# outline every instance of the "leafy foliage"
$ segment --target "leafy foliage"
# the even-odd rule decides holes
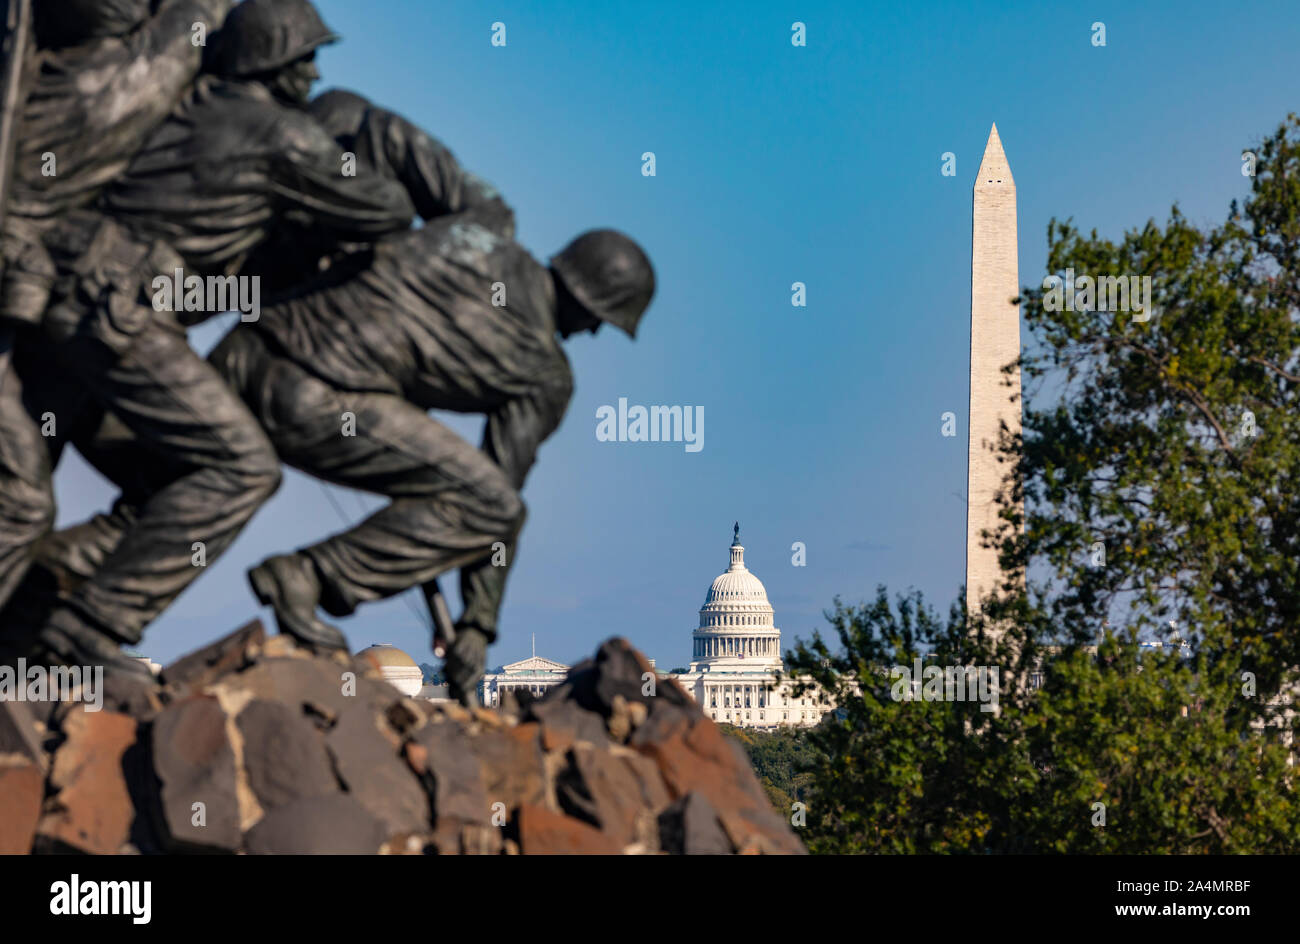
[[[813,762],[813,751],[808,742],[806,728],[780,728],[773,731],[761,731],[721,725],[723,732],[737,742],[745,749],[757,775],[775,810],[785,818],[789,819],[795,801],[807,801],[813,775],[803,770]]]
[[[1147,322],[1124,311],[1056,310],[1044,288],[1025,289],[1020,303],[1031,338],[1021,362],[1026,388],[1022,436],[1004,431],[1000,447],[1012,471],[1002,492],[1002,529],[984,538],[1000,548],[1007,584],[969,616],[958,603],[942,621],[914,594],[890,602],[883,587],[872,604],[830,611],[834,648],[817,634],[786,657],[791,671],[829,689],[842,710],[809,735],[815,754],[807,833],[811,849],[823,852],[1030,852],[1215,853],[1300,851],[1300,773],[1288,764],[1300,659],[1300,179],[1300,121],[1293,114],[1260,146],[1251,197],[1219,226],[1198,230],[1175,207],[1163,227],[1152,221],[1115,242],[1053,220],[1048,229],[1050,273],[1151,278],[1156,312]],[[990,714],[971,701],[894,701],[887,673],[928,654],[942,665],[996,665],[1002,672],[1000,711]],[[1139,638],[1185,643],[1144,650]]]
[[[1294,852],[1300,849],[1300,805],[1286,747],[1253,725],[1259,716],[1245,711],[1239,678],[1218,671],[1203,657],[1189,657],[1178,649],[1140,650],[1135,633],[1105,633],[1097,647],[1070,646],[1038,651],[1042,686],[1031,687],[1025,674],[1002,674],[997,713],[981,711],[978,701],[897,700],[889,671],[928,654],[939,665],[995,665],[996,651],[987,639],[969,632],[960,603],[941,621],[915,593],[891,604],[882,587],[873,603],[855,608],[836,603],[830,619],[838,646],[816,634],[786,656],[791,672],[830,692],[839,709],[806,735],[813,752],[805,839],[815,853],[1091,853]]]

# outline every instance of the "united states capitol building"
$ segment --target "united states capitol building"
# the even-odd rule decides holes
[[[687,672],[664,675],[677,681],[701,706],[707,716],[716,721],[750,729],[816,725],[832,706],[817,692],[795,696],[791,679],[776,683],[776,673],[782,670],[780,630],[774,624],[774,612],[762,582],[746,568],[737,526],[729,552],[729,568],[714,580],[699,612],[699,623],[692,633],[692,660]],[[563,680],[569,666],[535,656],[485,676],[480,694],[484,706],[497,706],[506,691],[524,689],[536,697]]]
[[[816,725],[832,706],[816,691],[795,697],[791,679],[776,683],[775,674],[782,669],[780,630],[774,624],[774,612],[762,582],[744,566],[744,548],[739,541],[737,525],[727,570],[714,580],[699,613],[699,626],[692,632],[693,658],[688,672],[671,676],[700,704],[706,715],[716,721],[749,728]]]

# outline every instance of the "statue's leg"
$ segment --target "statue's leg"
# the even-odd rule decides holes
[[[8,637],[34,636],[63,595],[91,574],[116,545],[123,530],[122,522],[130,513],[119,503],[109,515],[97,515],[82,524],[45,532],[33,546],[31,563],[17,586],[3,593],[0,623]],[[46,450],[50,472],[57,467],[62,450],[68,441],[82,442],[103,420],[102,410],[86,395],[77,378],[65,372],[53,355],[50,342],[35,329],[20,330],[15,350],[17,378],[22,383],[22,397],[34,431],[39,423],[40,436],[24,438],[21,433],[5,432],[0,439],[17,447],[28,462],[40,462],[40,449]],[[16,494],[11,488],[4,488],[4,495]],[[14,573],[5,567],[6,577]]]
[[[136,463],[150,463],[157,474],[156,489],[137,505],[134,518],[116,546],[90,578],[72,592],[50,621],[58,628],[88,626],[124,643],[138,642],[145,627],[204,569],[222,554],[256,510],[275,491],[280,479],[279,463],[268,440],[246,408],[214,369],[191,350],[181,329],[150,310],[142,316],[147,323],[133,330],[95,323],[106,315],[95,311],[59,343],[58,352],[62,361],[132,435]]]
[[[343,438],[346,447],[322,469],[330,481],[392,496],[393,501],[352,528],[300,551],[321,577],[321,605],[332,614],[348,614],[361,602],[392,596],[412,586],[423,585],[450,568],[477,566],[492,555],[494,545],[512,548],[525,514],[522,499],[497,466],[480,450],[414,406],[390,395],[345,395],[321,416],[334,425],[343,408],[355,414],[357,436]],[[459,630],[446,652],[445,670],[452,696],[464,704],[473,705],[486,662],[489,636],[472,626]],[[286,462],[304,468],[311,458],[286,452]],[[504,590],[504,573],[498,583]]]
[[[272,355],[253,329],[236,328],[212,354],[213,362],[251,405],[285,463],[333,483],[393,498],[392,502],[355,526],[290,556],[309,562],[319,587],[319,605],[333,615],[347,615],[363,602],[389,597],[431,580],[445,571],[490,556],[494,542],[513,542],[524,515],[523,501],[497,465],[483,452],[409,402],[394,395],[340,391],[282,356]]]
[[[39,541],[51,528],[55,515],[49,454],[40,430],[39,419],[33,416],[24,400],[22,382],[12,363],[13,332],[0,332],[0,605],[7,601],[24,577],[34,557]]]
[[[61,600],[92,576],[115,549],[136,519],[135,509],[152,494],[186,472],[180,465],[169,465],[163,457],[143,451],[135,437],[114,414],[106,413],[99,404],[74,394],[83,392],[78,382],[43,352],[24,350],[25,390],[32,416],[49,418],[48,427],[42,423],[42,437],[50,447],[51,466],[56,468],[63,445],[72,441],[88,463],[122,491],[111,510],[45,534],[37,543],[32,564],[0,614],[0,623],[38,629]]]

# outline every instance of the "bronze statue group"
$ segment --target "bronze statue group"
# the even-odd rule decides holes
[[[0,661],[19,655],[48,664],[99,665],[122,685],[152,685],[142,664],[121,652],[226,549],[279,484],[281,461],[329,482],[389,497],[390,502],[354,527],[296,551],[270,557],[248,573],[255,597],[274,608],[280,630],[319,650],[347,648],[343,633],[322,619],[420,586],[438,623],[438,575],[458,568],[464,611],[445,631],[446,676],[454,697],[473,703],[525,515],[520,492],[542,442],[560,425],[574,384],[560,340],[611,323],[633,336],[655,289],[651,263],[634,241],[611,229],[585,232],[543,265],[514,240],[514,214],[494,188],[461,167],[445,146],[398,115],[347,91],[310,98],[316,49],[339,39],[304,0],[9,0],[0,145],[3,150],[3,271],[0,304]],[[180,270],[187,276],[257,278],[266,300],[255,320],[238,323],[205,360],[188,347],[185,327],[219,311],[158,310],[152,285]],[[51,476],[68,441],[121,492],[112,510],[57,531]],[[487,425],[478,448],[427,414],[434,409],[483,414]]]

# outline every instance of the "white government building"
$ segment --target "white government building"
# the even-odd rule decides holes
[[[688,672],[672,676],[702,707],[706,715],[716,721],[749,728],[816,725],[833,706],[819,693],[811,692],[795,697],[791,680],[775,683],[775,674],[783,669],[780,631],[774,624],[774,612],[761,581],[744,566],[744,548],[739,542],[737,525],[730,549],[729,569],[714,580],[699,613],[699,626],[692,632],[693,658]]]
[[[480,702],[486,707],[498,707],[504,695],[508,692],[526,691],[534,697],[539,698],[550,688],[559,684],[565,680],[570,667],[562,663],[536,656],[534,643],[534,652],[530,658],[503,666],[501,673],[489,673],[485,675],[480,687]]]
[[[774,612],[761,581],[746,568],[736,525],[728,569],[714,580],[699,613],[699,624],[692,634],[693,656],[688,672],[664,676],[675,679],[702,707],[706,715],[715,721],[748,728],[816,725],[832,706],[819,694],[811,692],[795,697],[790,679],[777,684],[774,675],[782,669],[780,631],[774,624]],[[564,680],[569,666],[534,655],[530,658],[504,666],[502,672],[485,676],[480,694],[483,705],[497,707],[506,691],[524,689],[537,696]]]

